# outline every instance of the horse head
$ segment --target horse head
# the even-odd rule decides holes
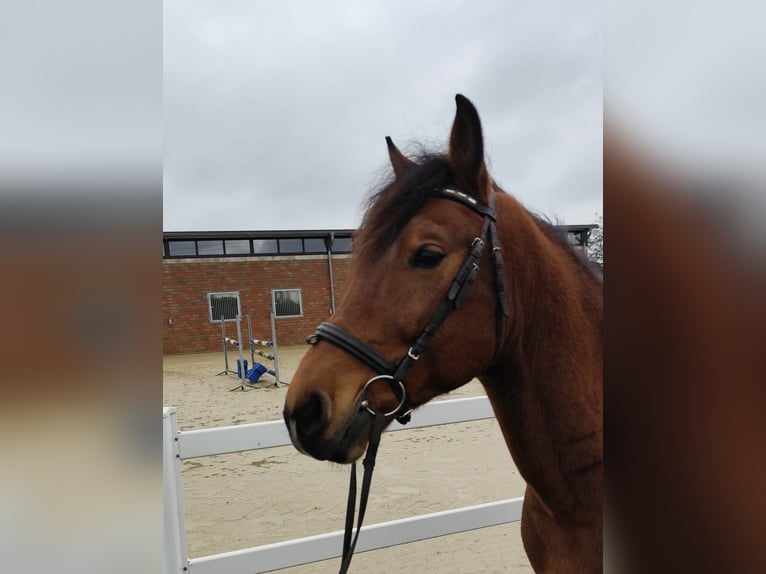
[[[321,460],[349,463],[363,455],[373,422],[369,412],[386,412],[389,421],[401,414],[403,404],[412,409],[443,393],[453,390],[489,368],[499,348],[497,284],[503,273],[493,268],[493,247],[488,228],[494,232],[494,203],[495,187],[485,165],[481,124],[475,107],[460,94],[446,154],[424,156],[410,160],[386,137],[393,177],[372,196],[354,241],[347,291],[324,331],[320,328],[298,368],[287,392],[284,415],[293,444],[301,451]],[[406,362],[406,376],[399,382],[376,366],[376,359],[394,370]],[[423,349],[413,347],[425,339]],[[465,276],[461,284],[455,285],[461,274]],[[434,317],[444,315],[436,325]]]

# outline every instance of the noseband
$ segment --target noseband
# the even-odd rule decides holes
[[[490,244],[495,275],[496,307],[496,334],[492,362],[498,353],[502,339],[503,323],[509,312],[505,291],[502,256],[496,228],[495,192],[492,188],[489,204],[485,204],[457,189],[447,187],[436,190],[435,197],[453,200],[483,216],[484,220],[481,232],[473,239],[466,257],[430,322],[404,356],[397,361],[391,361],[353,335],[337,325],[327,322],[320,324],[307,342],[312,345],[321,340],[327,341],[346,352],[378,374],[367,381],[362,389],[360,407],[375,417],[366,456],[363,463],[365,468],[356,533],[352,543],[351,536],[356,495],[356,464],[352,468],[343,552],[340,574],[346,573],[350,563],[362,524],[377,450],[386,417],[393,416],[401,424],[407,424],[410,420],[412,411],[404,382],[407,372],[420,357],[433,336],[452,311],[457,310],[462,304],[479,272],[479,262],[486,245]],[[388,413],[374,412],[365,396],[368,387],[377,380],[387,380],[391,390],[398,400],[398,406]]]

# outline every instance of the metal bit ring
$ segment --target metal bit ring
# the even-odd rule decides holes
[[[397,381],[400,387],[402,393],[402,397],[396,408],[384,415],[387,417],[396,414],[403,406],[406,400],[406,390],[402,381]],[[375,381],[384,379],[393,380],[392,375],[378,375],[368,380],[362,389],[361,396],[364,397],[368,386]],[[361,404],[361,406],[367,410],[370,414],[374,415],[378,414],[370,408],[369,401],[363,398]]]

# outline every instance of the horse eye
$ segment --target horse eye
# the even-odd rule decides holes
[[[440,251],[432,247],[421,247],[415,252],[410,261],[410,266],[428,269],[432,269],[439,265],[444,258],[444,254]]]

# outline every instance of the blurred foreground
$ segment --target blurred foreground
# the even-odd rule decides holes
[[[766,414],[765,188],[764,56],[759,28],[763,14],[749,16],[742,6],[674,3],[609,6],[605,34],[607,128],[604,161],[604,221],[611,231],[605,247],[607,496],[611,572],[766,572],[766,494]],[[72,8],[52,3],[46,8],[75,12],[91,33],[90,44],[77,31],[40,27],[36,14],[7,15],[0,53],[19,67],[0,107],[4,138],[0,150],[0,299],[3,313],[0,334],[0,447],[6,456],[0,476],[0,571],[20,574],[49,571],[66,574],[159,572],[162,552],[161,445],[162,364],[161,349],[161,5],[133,2],[129,18],[119,3],[85,1]],[[42,72],[50,56],[61,73],[54,83]],[[140,23],[141,30],[124,34],[125,22]],[[70,48],[63,39],[84,40]],[[96,57],[108,53],[108,66]]]

